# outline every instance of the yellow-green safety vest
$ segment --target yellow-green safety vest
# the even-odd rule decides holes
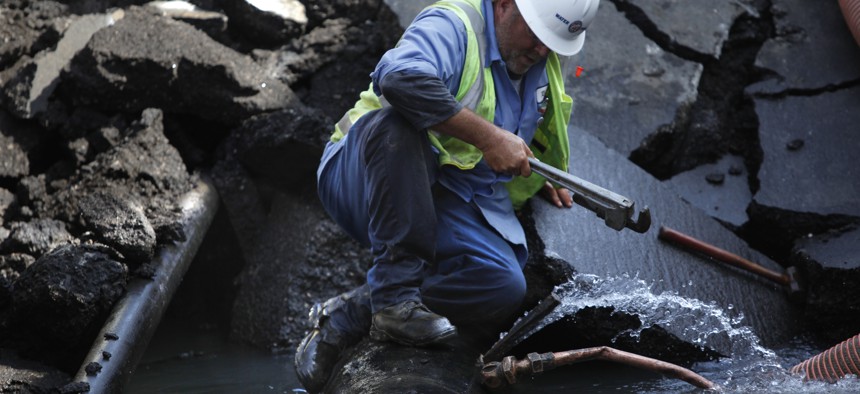
[[[465,60],[458,91],[455,97],[459,102],[489,122],[494,120],[496,101],[494,85],[490,67],[483,64],[487,51],[484,19],[481,10],[481,0],[442,0],[430,6],[447,9],[455,13],[464,22],[468,37]],[[561,66],[557,55],[551,51],[546,63],[546,70],[548,78],[548,103],[543,122],[538,126],[530,147],[537,159],[567,172],[569,159],[569,142],[567,129],[572,107],[572,98],[565,93]],[[482,158],[482,152],[472,145],[453,137],[429,130],[428,135],[431,143],[439,152],[438,159],[439,165],[452,165],[464,170],[472,169]],[[342,139],[351,126],[364,114],[388,105],[385,99],[374,94],[372,82],[370,87],[360,94],[360,98],[335,126],[331,141],[336,142]],[[534,173],[528,178],[518,176],[506,183],[514,207],[518,209],[544,185],[545,178]]]

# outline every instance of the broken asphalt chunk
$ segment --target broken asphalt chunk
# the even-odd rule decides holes
[[[165,112],[193,114],[201,118],[231,124],[255,114],[285,108],[295,104],[297,99],[290,88],[268,73],[250,57],[220,44],[204,33],[187,24],[138,7],[132,7],[126,11],[124,18],[112,26],[97,32],[73,61],[63,80],[76,105],[89,106],[108,111],[141,111],[147,107],[160,108]]]
[[[775,72],[774,76],[751,86],[748,91],[758,94],[776,94],[790,90],[815,90],[860,79],[860,51],[846,25],[838,4],[834,1],[780,0],[772,0],[775,24],[776,36],[765,42],[758,54],[756,66]]]

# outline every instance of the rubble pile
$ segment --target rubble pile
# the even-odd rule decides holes
[[[151,278],[155,273],[151,261],[158,248],[184,239],[178,202],[204,176],[213,178],[232,224],[248,262],[261,254],[254,238],[262,233],[274,191],[290,193],[308,188],[331,124],[365,87],[376,58],[399,36],[401,30],[390,10],[380,1],[281,1],[281,8],[262,9],[247,1],[152,2],[120,0],[58,1],[11,0],[0,5],[0,87],[0,339],[2,390],[51,390],[69,384],[100,328],[132,278]],[[288,343],[302,333],[304,321],[288,322],[296,327],[265,332],[246,330],[238,318],[237,339],[259,344]],[[329,276],[358,278],[363,276],[356,253],[342,252],[317,257],[331,262]],[[306,306],[305,297],[321,298],[339,289],[308,285],[290,297],[297,303],[290,317]],[[322,223],[319,245],[344,236],[330,223]],[[248,313],[274,315],[267,320],[284,320],[284,310],[270,311],[256,305]],[[260,285],[246,280],[248,293]],[[242,189],[242,185],[260,184],[259,188]],[[263,215],[244,215],[257,208]]]

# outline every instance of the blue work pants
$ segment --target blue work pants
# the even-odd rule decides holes
[[[508,317],[519,308],[525,293],[525,280],[514,248],[525,248],[507,242],[489,225],[473,202],[464,201],[437,182],[437,160],[425,131],[417,129],[390,107],[368,113],[358,120],[343,140],[328,145],[318,175],[318,191],[323,205],[332,218],[357,241],[370,246],[374,260],[367,276],[369,300],[359,297],[355,302],[363,305],[351,310],[347,317],[332,316],[332,322],[343,331],[369,328],[370,315],[388,306],[408,300],[420,301],[455,324],[475,324],[501,320]]]

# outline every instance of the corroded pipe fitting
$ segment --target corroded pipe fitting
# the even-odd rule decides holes
[[[499,376],[501,376],[500,369],[501,363],[497,362],[490,362],[483,366],[481,373],[482,375],[482,385],[491,389],[502,387],[504,383]]]
[[[511,385],[516,383],[516,360],[514,356],[508,356],[503,358],[501,364],[501,371],[503,375],[507,381]]]

